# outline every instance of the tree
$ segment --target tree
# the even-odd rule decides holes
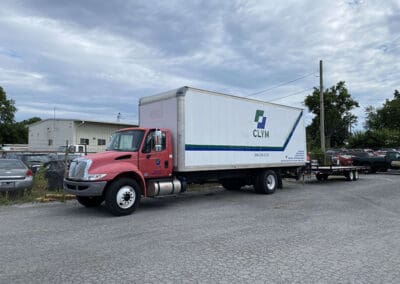
[[[358,102],[352,99],[350,94],[349,94],[344,81],[340,81],[334,86],[324,91],[325,126],[325,130],[326,144],[327,148],[334,147],[340,147],[344,145],[344,140],[350,136],[350,130],[352,125],[357,122],[357,117],[351,113],[351,110],[359,106]],[[320,90],[314,86],[314,90],[312,94],[306,97],[305,104],[315,116],[312,121],[311,125],[307,126],[307,141],[311,149],[315,149],[320,147]]]
[[[375,149],[383,147],[387,147],[388,148],[392,147],[394,148],[400,146],[400,130],[393,130],[385,128],[384,129],[372,130],[374,131],[368,130],[364,132],[358,131],[354,133],[348,140],[348,146],[352,148],[370,148]]]
[[[27,120],[24,120],[20,122],[15,122],[14,117],[17,110],[15,106],[15,102],[11,99],[7,99],[6,93],[0,85],[0,144],[28,144],[28,125],[36,122],[42,120],[38,117],[33,117]]]
[[[0,144],[7,143],[11,143],[10,140],[10,132],[13,130],[12,125],[15,121],[14,120],[14,114],[17,110],[15,106],[13,105],[15,104],[13,100],[11,100],[7,99],[6,93],[0,85]]]
[[[366,119],[364,127],[367,131],[368,130],[380,129],[382,124],[380,119],[377,114],[377,110],[376,108],[372,106],[368,106],[365,110],[366,115]]]
[[[29,129],[28,128],[29,125],[42,120],[38,117],[32,117],[32,118],[18,122],[13,125],[13,129],[12,136],[13,138],[12,143],[21,144],[27,144],[28,142]]]
[[[14,123],[14,114],[17,110],[15,106],[14,107],[15,102],[12,100],[8,100],[6,94],[6,93],[0,85],[0,125],[6,124],[10,124]]]
[[[400,92],[397,90],[395,90],[393,96],[395,97],[391,100],[387,99],[382,108],[375,109],[374,107],[370,106],[366,108],[366,112],[367,116],[365,125],[366,129],[371,130],[378,130],[382,129],[399,130],[400,128]]]

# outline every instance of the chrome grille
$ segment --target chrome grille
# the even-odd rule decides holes
[[[73,160],[70,165],[68,177],[72,179],[83,179],[87,174],[89,166],[91,161],[86,159],[78,159],[80,158]]]

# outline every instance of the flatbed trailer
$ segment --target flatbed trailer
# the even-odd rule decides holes
[[[358,180],[359,176],[359,173],[366,170],[366,167],[362,166],[335,166],[331,165],[329,166],[311,165],[310,168],[310,173],[315,174],[316,177],[318,181],[320,181],[327,180],[329,176],[343,176],[349,181],[354,181]]]

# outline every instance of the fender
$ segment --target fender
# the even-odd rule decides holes
[[[91,168],[89,171],[90,174],[103,173],[107,173],[107,176],[103,180],[109,182],[121,176],[133,176],[138,182],[142,190],[142,193],[146,198],[147,194],[147,189],[145,180],[143,175],[136,165],[126,161],[121,161],[121,162],[102,165],[95,168]]]

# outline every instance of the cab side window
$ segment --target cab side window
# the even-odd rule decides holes
[[[156,130],[153,130],[149,131],[147,136],[146,137],[142,152],[144,153],[148,153],[156,151],[156,141],[157,137],[155,135]],[[161,149],[158,150],[160,151],[164,151],[166,148],[166,135],[165,131],[162,131],[161,134]]]

